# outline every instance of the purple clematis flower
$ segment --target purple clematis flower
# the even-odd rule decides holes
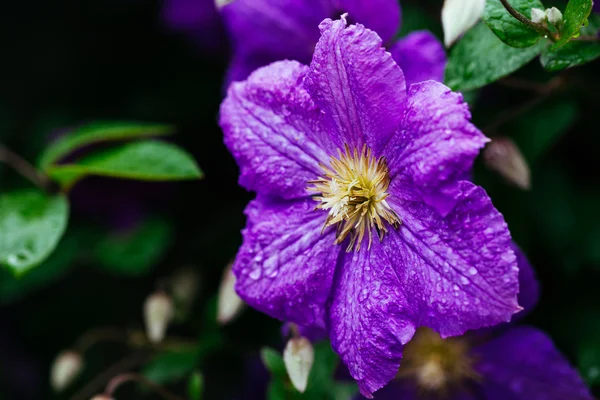
[[[258,195],[246,209],[248,221],[234,266],[238,293],[248,304],[276,318],[304,325],[317,325],[326,328],[335,351],[341,356],[365,396],[369,396],[396,376],[403,348],[420,326],[429,326],[444,337],[509,320],[517,310],[518,270],[507,226],[483,189],[461,178],[471,169],[473,161],[488,139],[469,122],[470,114],[461,97],[439,82],[427,81],[406,87],[404,76],[376,33],[359,24],[347,26],[344,17],[338,21],[325,20],[320,26],[322,32],[310,68],[295,61],[280,61],[255,71],[246,81],[232,84],[221,108],[220,122],[225,135],[225,142],[241,168],[240,184]]]
[[[215,52],[223,51],[226,47],[226,35],[221,18],[218,12],[215,4],[215,0],[165,0],[162,11],[162,18],[166,26],[175,31],[184,33],[190,36],[204,51]]]
[[[425,328],[418,330],[413,340],[404,348],[404,356],[396,379],[375,394],[375,398],[381,400],[415,400],[419,399],[432,400],[440,399],[451,400],[593,400],[591,394],[576,371],[554,346],[550,338],[536,328],[512,324],[468,333],[460,337],[441,339],[438,334]],[[515,248],[518,260],[520,288],[519,301],[527,312],[534,307],[538,297],[538,287],[531,267],[523,254]]]
[[[415,32],[397,41],[393,39],[400,26],[401,12],[398,0],[280,0],[276,1],[262,0],[235,0],[224,3],[220,10],[233,47],[233,58],[229,73],[229,81],[240,81],[246,79],[251,72],[260,67],[279,60],[290,59],[309,64],[319,36],[318,24],[325,18],[335,18],[343,13],[349,13],[348,19],[362,24],[378,33],[396,61],[404,71],[406,82],[411,83],[430,79],[442,81],[446,62],[446,57],[443,47],[433,34],[426,31]]]

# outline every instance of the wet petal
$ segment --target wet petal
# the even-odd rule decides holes
[[[325,20],[320,25],[322,35],[316,47],[309,73],[306,79],[306,86],[315,101],[325,113],[332,127],[332,139],[340,149],[346,144],[359,149],[366,142],[378,154],[381,147],[386,144],[389,138],[399,125],[406,98],[405,81],[401,70],[382,46],[381,38],[374,32],[361,25],[346,26],[346,20],[343,18],[335,21]]]
[[[495,209],[484,190],[467,181],[461,181],[459,187],[460,191],[455,207],[446,217],[442,217],[430,207],[411,197],[411,193],[392,186],[389,201],[402,220],[400,228],[392,231],[388,237],[384,238],[383,245],[388,256],[392,262],[406,296],[411,302],[411,310],[419,326],[427,326],[439,332],[443,337],[461,335],[466,331],[509,321],[512,315],[519,310],[517,303],[518,281],[518,271],[508,229],[501,214]]]
[[[260,197],[250,203],[245,212],[249,222],[243,232],[244,240],[235,261],[233,271],[237,278],[236,289],[238,293],[248,304],[273,317],[305,325],[324,320],[325,303],[329,295],[335,266],[338,256],[340,247],[333,244],[335,239],[335,230],[331,229],[321,232],[326,216],[324,212],[314,210],[315,202],[311,199],[286,202]]]
[[[245,81],[232,84],[221,107],[220,124],[223,130],[226,144],[240,167],[240,184],[247,189],[284,198],[294,198],[306,196],[307,182],[316,178],[322,172],[318,162],[328,162],[328,156],[323,149],[325,145],[319,142],[325,137],[322,125],[322,114],[316,107],[303,87],[302,83],[308,68],[296,62],[290,61],[282,61],[257,70]]]
[[[477,370],[482,376],[482,387],[486,400],[589,400],[593,398],[576,371],[555,347],[550,338],[540,331],[531,327],[518,327],[512,329],[474,350],[481,361],[477,366]]]
[[[444,72],[447,60],[445,51],[441,43],[433,34],[427,31],[413,32],[397,41],[389,50],[393,58],[403,71],[407,84],[408,85],[428,80],[432,80],[443,82],[444,78]]]
[[[404,186],[409,186],[421,194],[421,198],[443,215],[450,211],[453,207],[459,192],[455,186],[455,182],[463,177],[472,167],[475,158],[489,139],[470,123],[471,114],[461,94],[455,93],[441,83],[429,81],[411,85],[408,92],[408,104],[403,116],[400,128],[391,139],[385,151],[392,178],[402,181]]]
[[[363,249],[358,252],[344,253],[344,259],[336,272],[329,316],[330,333],[332,346],[347,366],[353,378],[357,381],[362,394],[370,398],[371,394],[389,382],[397,373],[402,353],[402,346],[411,339],[415,331],[415,326],[410,315],[409,303],[402,290],[398,277],[394,271],[381,243],[374,241],[369,252]]]

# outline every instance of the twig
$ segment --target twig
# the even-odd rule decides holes
[[[508,0],[500,0],[505,9],[509,12],[509,14],[522,23],[528,26],[539,33],[545,37],[549,38],[551,41],[556,42],[558,39],[549,29],[542,25],[534,22],[514,9],[508,2]]]
[[[600,41],[600,37],[593,35],[580,35],[580,36],[572,38],[571,41],[583,41],[596,42]]]
[[[538,95],[526,101],[517,107],[500,114],[485,127],[483,131],[490,136],[495,135],[499,127],[505,123],[518,117],[532,109],[545,100],[553,93],[564,85],[567,80],[564,76],[558,76],[544,84],[538,84],[534,82],[525,81],[517,79],[508,79],[506,78],[501,81],[506,86],[515,88],[535,91]]]
[[[110,366],[94,378],[69,400],[88,400],[102,388],[107,381],[108,383],[112,377],[129,370],[134,369],[144,364],[150,358],[148,353],[144,352],[136,352],[129,355]]]
[[[26,160],[0,143],[0,162],[3,162],[27,179],[29,180],[41,189],[45,190],[49,190],[51,185],[49,179]]]
[[[545,95],[552,92],[564,84],[565,78],[560,75],[547,82],[543,83],[528,80],[514,77],[507,77],[500,80],[498,84],[508,87],[516,89],[523,90],[532,91],[542,95]]]
[[[133,373],[127,373],[115,377],[111,379],[107,385],[104,394],[109,397],[114,397],[114,392],[123,384],[129,382],[138,382],[143,384],[151,388],[155,392],[165,399],[170,400],[186,400],[182,398],[171,393],[164,388],[157,384],[149,380],[143,376],[139,374]]]

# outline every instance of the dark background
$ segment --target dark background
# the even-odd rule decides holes
[[[184,35],[171,32],[160,23],[160,2],[141,0],[71,1],[3,1],[0,13],[0,140],[33,163],[57,130],[96,119],[117,119],[172,123],[179,129],[175,141],[194,155],[207,177],[201,182],[162,185],[96,180],[85,181],[72,193],[73,209],[68,234],[35,281],[23,281],[17,286],[6,272],[0,272],[0,400],[55,398],[48,385],[48,369],[55,355],[75,342],[87,330],[99,326],[142,327],[141,304],[160,281],[181,266],[192,265],[200,275],[201,290],[189,319],[168,332],[193,340],[217,329],[206,323],[224,266],[234,257],[245,221],[242,212],[251,195],[237,186],[237,167],[225,148],[216,121],[228,51],[205,53]],[[513,187],[478,161],[474,179],[485,187],[509,223],[513,236],[529,257],[541,282],[542,294],[539,306],[525,321],[547,331],[589,382],[600,383],[600,299],[598,288],[600,269],[600,169],[598,165],[600,96],[600,62],[563,72],[559,88],[549,91],[547,82],[558,75],[544,73],[536,60],[509,79],[468,95],[476,124],[491,136],[510,136],[520,146],[532,169],[532,189],[526,192]],[[262,345],[281,346],[279,323],[248,309],[236,323],[215,332],[222,342],[204,355],[199,365],[206,377],[206,398],[227,398],[247,389],[246,370]],[[147,218],[158,218],[163,235],[150,233],[149,245],[157,252],[152,262],[133,268],[105,265],[94,250],[103,237],[124,238]],[[74,387],[61,398],[69,398],[105,368],[123,355],[125,350],[119,344],[104,344],[91,351],[85,373]],[[440,8],[440,2],[404,1],[404,30],[430,25],[439,34],[439,23],[432,19]],[[0,169],[0,191],[26,186],[26,182],[7,169]],[[137,214],[141,220],[121,225],[106,217],[120,207]],[[85,193],[91,191],[96,198],[91,207]],[[183,394],[183,383],[171,387]]]

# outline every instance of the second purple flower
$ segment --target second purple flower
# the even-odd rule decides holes
[[[420,326],[430,327],[445,337],[506,321],[517,311],[518,270],[507,226],[483,189],[462,179],[488,139],[469,122],[470,114],[462,98],[440,83],[428,81],[406,87],[403,72],[385,50],[378,35],[360,25],[349,25],[344,20],[325,20],[310,68],[295,61],[280,61],[255,71],[246,81],[232,84],[222,105],[220,122],[225,134],[225,141],[241,168],[240,185],[258,193],[246,210],[248,221],[234,267],[239,295],[250,305],[274,317],[302,325],[319,325],[328,331],[333,346],[367,397],[390,381],[398,370],[404,346]]]

